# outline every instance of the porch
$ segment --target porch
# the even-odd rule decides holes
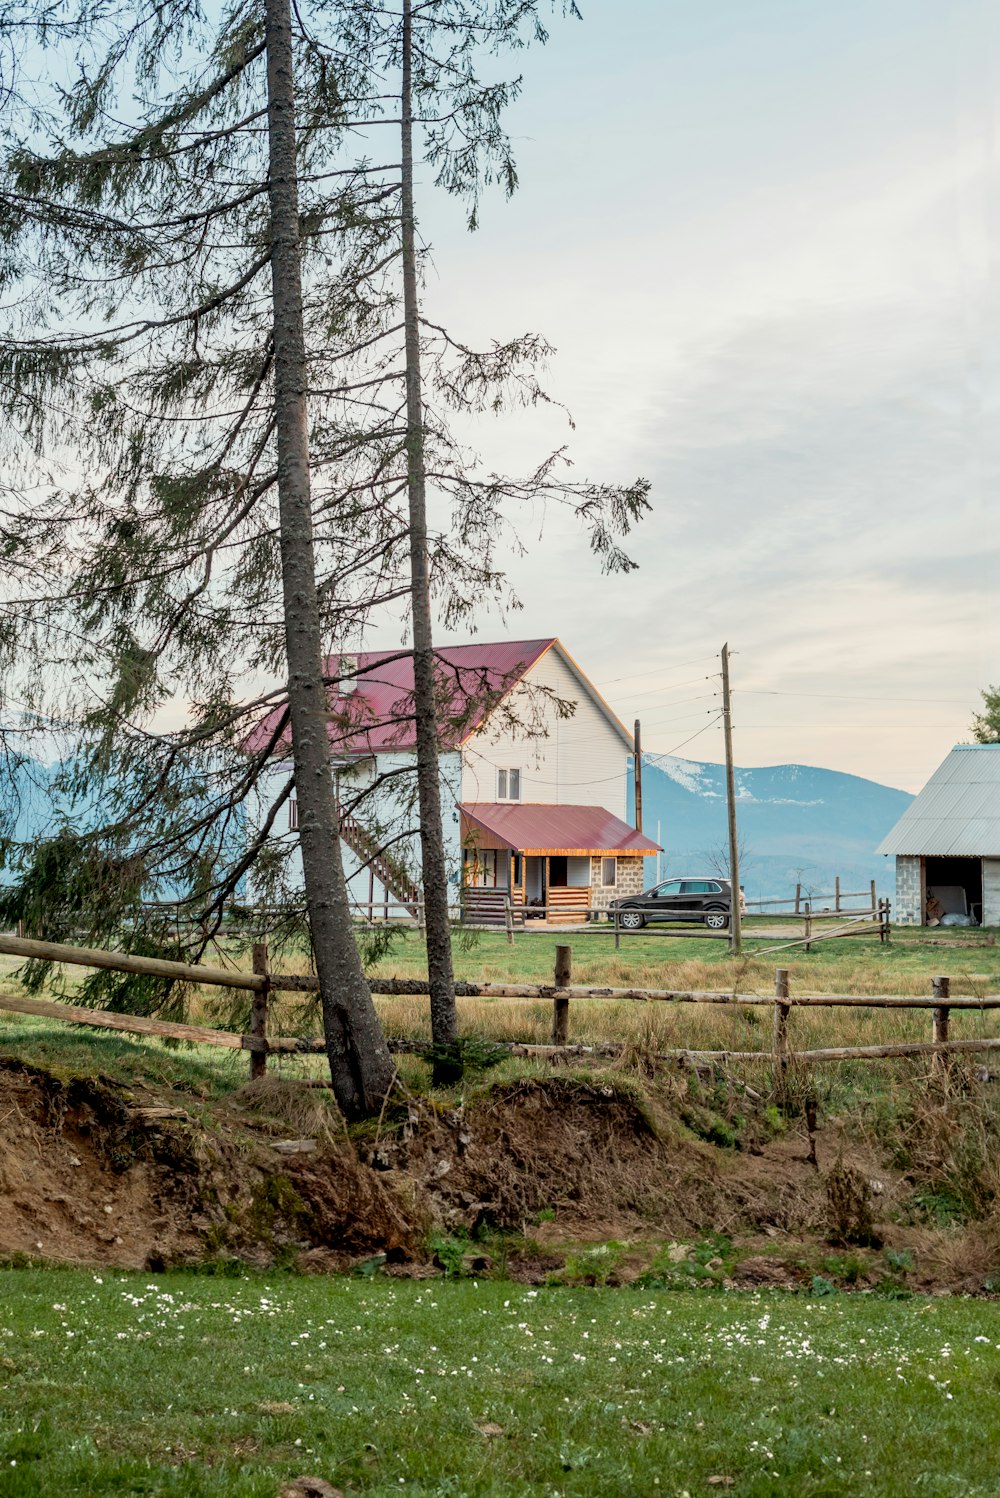
[[[643,886],[643,859],[659,851],[659,846],[602,808],[500,803],[471,803],[459,806],[461,819],[463,907],[469,920],[481,917],[488,905],[502,914],[506,897],[522,918],[562,926],[586,921],[620,895],[639,891]]]

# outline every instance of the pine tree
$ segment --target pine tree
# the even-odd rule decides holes
[[[619,487],[568,483],[556,452],[520,481],[484,473],[452,433],[447,416],[547,399],[536,374],[549,349],[537,336],[474,351],[421,315],[413,190],[414,133],[442,188],[466,196],[474,223],[482,185],[517,180],[500,117],[517,84],[478,84],[475,52],[541,36],[537,3],[421,6],[404,47],[403,16],[345,3],[292,19],[269,2],[263,12],[239,9],[212,28],[183,6],[115,35],[99,65],[83,70],[51,149],[35,136],[13,145],[0,195],[1,284],[18,293],[25,323],[0,348],[0,379],[13,428],[63,464],[41,508],[49,565],[11,617],[22,670],[18,688],[44,734],[77,724],[83,734],[64,754],[63,786],[91,809],[31,858],[6,915],[26,914],[52,936],[84,927],[162,948],[169,939],[204,949],[251,866],[259,887],[288,895],[274,831],[293,790],[298,804],[308,911],[337,1097],[348,1114],[369,1109],[388,1086],[386,1057],[351,932],[329,759],[352,728],[329,711],[323,647],[336,656],[357,647],[370,618],[408,598],[412,607],[415,700],[398,711],[415,719],[434,1037],[446,1069],[458,1063],[436,757],[440,734],[457,730],[496,683],[454,683],[433,656],[431,602],[452,625],[475,598],[507,590],[496,559],[506,505],[542,495],[571,505],[606,568],[631,566],[618,541],[647,506],[645,483]],[[350,157],[348,131],[383,124],[397,92],[402,161]],[[139,83],[140,117],[107,130],[123,80]],[[182,934],[148,897],[167,882],[192,920]],[[278,672],[288,683],[247,701],[244,682]],[[180,85],[164,78],[192,56],[208,56]],[[188,705],[182,728],[162,721],[178,698]],[[267,920],[290,918],[294,901],[277,898]],[[271,767],[291,752],[294,773],[276,782]],[[437,523],[420,518],[429,479]],[[256,801],[249,840],[242,815]]]
[[[241,719],[231,704],[226,635],[268,576],[279,572],[285,606],[264,628],[262,646],[287,661],[287,715],[299,807],[307,907],[334,1092],[345,1115],[357,1118],[381,1106],[394,1072],[354,941],[340,851],[330,760],[313,530],[298,188],[300,166],[289,0],[266,0],[263,16],[229,25],[215,51],[215,74],[153,114],[126,139],[81,156],[67,151],[45,162],[28,149],[14,152],[5,226],[8,242],[37,225],[42,272],[91,320],[102,303],[114,329],[82,330],[70,339],[11,342],[6,353],[10,389],[45,434],[48,391],[67,388],[75,416],[85,407],[91,433],[74,424],[71,434],[104,470],[103,482],[78,499],[90,527],[88,584],[68,597],[87,634],[90,665],[107,671],[104,699],[88,716],[94,744],[80,774],[122,766],[123,724],[154,709],[169,689],[171,654],[190,687],[202,682],[209,689],[184,748],[206,743]],[[121,877],[136,862],[134,806],[114,830],[119,838],[82,839],[82,860],[69,876],[104,866]],[[186,882],[204,895],[205,834],[219,847],[217,804],[201,826],[185,828]],[[104,109],[112,75],[110,62],[75,95],[71,123],[85,132]],[[234,537],[241,548],[232,587],[213,598],[213,568]],[[194,402],[211,407],[235,398],[233,413],[192,416],[196,449],[173,425]],[[148,76],[177,33],[155,34],[139,53]],[[230,169],[235,177],[220,194],[197,180]],[[149,199],[183,205],[154,219],[141,210]],[[229,323],[228,345],[212,336],[224,313]],[[139,637],[141,616],[157,625],[151,641]],[[211,128],[190,136],[187,126],[207,115]],[[162,303],[158,317],[136,304],[144,297]],[[125,734],[126,760],[137,751],[134,732]],[[142,892],[142,869],[130,888],[133,903]],[[170,802],[168,779],[161,776],[156,792]],[[99,371],[113,361],[116,378],[100,380]],[[120,69],[125,53],[119,45],[111,58]],[[254,140],[254,124],[263,119],[268,127]],[[270,298],[260,284],[269,271]]]
[[[992,685],[980,692],[983,702],[983,711],[974,715],[971,729],[975,742],[982,744],[1000,743],[1000,687]]]

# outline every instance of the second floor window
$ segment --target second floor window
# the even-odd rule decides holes
[[[497,770],[497,799],[501,801],[506,800],[517,801],[521,800],[521,772],[519,768],[507,768]]]
[[[291,797],[288,801],[288,825],[290,830],[297,830],[299,825],[298,818],[298,811],[297,798]]]

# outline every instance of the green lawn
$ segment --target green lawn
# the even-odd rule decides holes
[[[1000,1487],[995,1451],[1000,1433],[1000,1334],[995,1305],[971,1301],[634,1290],[530,1290],[503,1282],[207,1278],[15,1269],[0,1272],[0,1494],[7,1498],[54,1494],[277,1495],[282,1481],[301,1473],[319,1475],[347,1491],[387,1495],[764,1494],[996,1494]]]
[[[581,985],[723,990],[773,996],[776,965],[789,968],[792,993],[930,993],[933,975],[948,974],[954,996],[983,996],[1000,991],[1000,946],[982,944],[996,933],[924,931],[903,927],[886,947],[873,938],[829,941],[807,954],[798,949],[732,959],[725,944],[645,932],[625,938],[616,952],[612,935],[526,931],[510,946],[501,932],[455,933],[455,976],[472,981],[551,981],[557,943],[572,945],[574,982]],[[202,1047],[180,1050],[151,1041],[134,1041],[0,1012],[0,1053],[57,1070],[103,1071],[127,1081],[147,1081],[157,1090],[189,1091],[208,1100],[241,1084],[249,1069],[246,1055]],[[769,1052],[772,1015],[764,1008],[622,1003],[575,1000],[570,1011],[570,1040],[633,1045],[642,1052],[682,1047]],[[793,1011],[788,1032],[793,1049],[930,1040],[929,1011],[823,1008]],[[469,1038],[545,1042],[550,1036],[553,1008],[548,1000],[459,999],[459,1030]],[[427,1040],[430,1033],[427,999],[378,998],[378,1007],[389,1036]],[[193,996],[191,1020],[240,1031],[249,1024],[249,997],[244,993],[233,1005],[221,990]],[[426,954],[418,933],[401,931],[374,969],[385,975],[416,977],[426,975]],[[275,1034],[319,1034],[318,1011],[289,994],[272,999],[271,1026]],[[952,1012],[954,1039],[992,1037],[1000,1020],[995,1010]],[[287,1076],[325,1076],[322,1058],[290,1056],[270,1064]],[[861,1091],[880,1090],[900,1069],[892,1061],[885,1067],[862,1063]],[[15,958],[0,959],[0,991],[19,992]],[[421,1062],[403,1057],[398,1065],[410,1085],[421,1086],[427,1068]],[[305,953],[275,954],[275,965],[291,971],[305,971]],[[247,969],[250,956],[230,943],[224,956]],[[511,1061],[498,1076],[532,1069],[534,1063]],[[84,969],[64,969],[70,996]],[[838,1068],[838,1088],[855,1085],[847,1068]]]
[[[780,943],[760,940],[763,933],[785,923],[752,918],[744,927],[744,956],[734,962],[727,941],[687,936],[673,928],[622,936],[620,950],[615,950],[613,934],[603,928],[557,933],[531,930],[517,933],[512,946],[501,933],[475,932],[455,936],[455,976],[472,980],[482,977],[551,982],[557,943],[571,945],[574,982],[617,985],[682,986],[686,977],[697,976],[713,988],[739,987],[745,990],[764,985],[772,992],[775,967],[789,968],[793,991],[929,992],[932,975],[950,975],[955,993],[995,991],[1000,985],[1000,945],[986,945],[997,932],[895,927],[889,944],[881,945],[876,935],[819,941],[808,954],[799,946],[778,950]],[[377,970],[399,974],[424,972],[422,946],[416,932],[403,932]]]

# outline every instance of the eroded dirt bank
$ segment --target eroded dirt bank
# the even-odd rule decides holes
[[[990,1292],[1000,1269],[1000,1237],[987,1222],[950,1230],[907,1225],[901,1208],[914,1186],[878,1149],[850,1140],[831,1122],[809,1137],[804,1122],[749,1134],[735,1145],[718,1121],[671,1090],[646,1095],[633,1083],[558,1077],[500,1083],[460,1110],[442,1110],[425,1099],[412,1099],[361,1136],[345,1136],[322,1090],[271,1080],[211,1106],[97,1077],[62,1078],[16,1061],[0,1061],[0,1256],[155,1269],[181,1264],[224,1267],[230,1260],[324,1272],[376,1261],[394,1273],[501,1272],[539,1281],[551,1276],[595,1282],[648,1278],[668,1284],[685,1274],[719,1283],[809,1286],[821,1271],[834,1283]],[[615,1245],[590,1254],[580,1245]]]

